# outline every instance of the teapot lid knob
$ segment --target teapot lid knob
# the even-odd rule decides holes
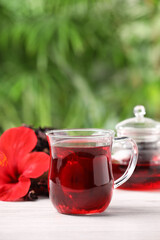
[[[133,111],[135,116],[139,119],[139,118],[143,118],[146,113],[145,108],[143,105],[138,105],[134,107],[134,111]]]

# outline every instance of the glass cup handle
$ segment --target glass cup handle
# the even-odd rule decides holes
[[[136,166],[138,155],[138,148],[136,143],[133,139],[126,137],[116,137],[118,138],[114,138],[113,145],[116,143],[118,143],[122,145],[131,147],[131,154],[129,163],[127,168],[125,172],[121,177],[114,181],[114,188],[116,188],[118,187],[127,181],[131,176],[134,171],[134,170]]]

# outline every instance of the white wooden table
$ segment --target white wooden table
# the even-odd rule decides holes
[[[160,192],[134,192],[130,191],[114,190],[112,201],[108,209],[103,213],[99,215],[89,216],[79,216],[63,215],[56,212],[49,199],[43,199],[32,202],[0,202],[0,240],[63,240],[99,240],[103,239],[110,240],[160,240]]]

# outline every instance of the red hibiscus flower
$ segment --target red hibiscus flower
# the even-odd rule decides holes
[[[7,201],[12,201],[17,200],[22,197],[26,195],[30,187],[31,183],[30,178],[36,178],[40,176],[49,169],[49,155],[43,152],[31,152],[35,147],[37,143],[37,139],[36,135],[33,130],[26,127],[18,127],[16,128],[12,128],[6,131],[1,135],[0,140],[0,200]]]

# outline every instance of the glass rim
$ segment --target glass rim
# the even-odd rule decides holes
[[[59,138],[74,138],[72,139],[81,138],[92,138],[103,137],[107,134],[110,134],[110,136],[114,137],[115,133],[114,130],[108,129],[109,130],[97,128],[73,128],[71,129],[61,129],[49,130],[45,132],[46,135],[50,137]],[[91,133],[98,132],[96,133],[100,132],[101,130],[101,133],[100,134],[90,135],[67,135],[61,133],[70,132],[93,132]],[[57,134],[54,134],[55,133]]]

